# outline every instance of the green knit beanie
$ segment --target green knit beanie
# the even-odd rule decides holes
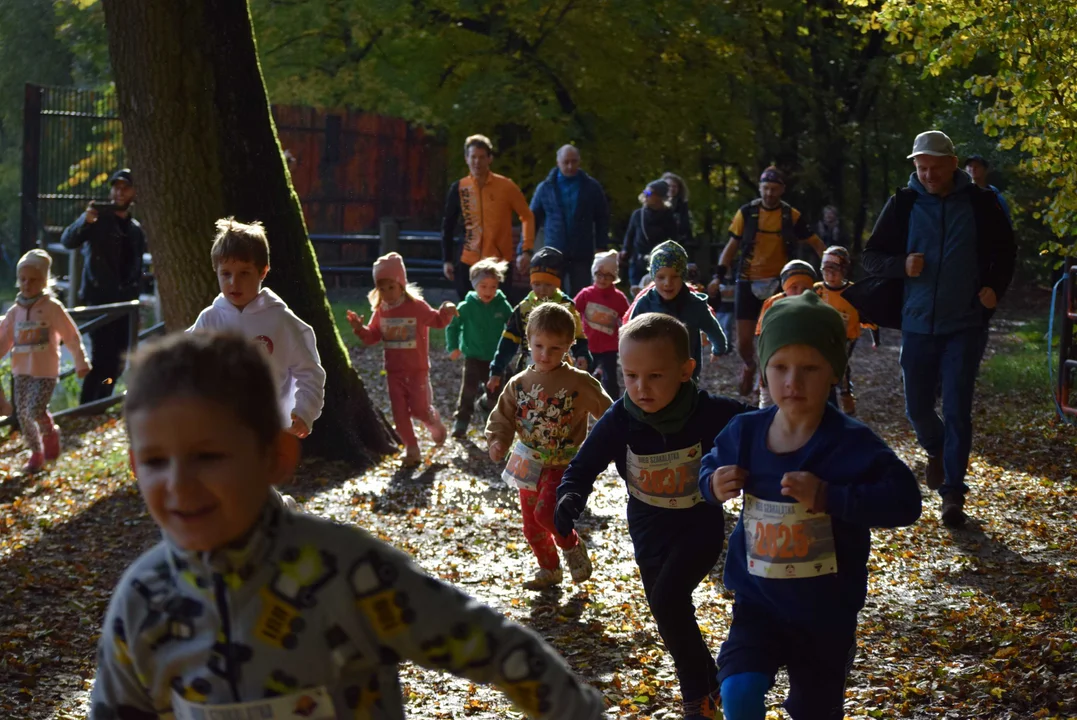
[[[771,306],[763,317],[761,332],[758,342],[758,352],[763,379],[765,383],[767,365],[771,357],[781,348],[791,345],[806,345],[816,348],[830,364],[836,377],[841,378],[845,372],[847,361],[845,324],[839,312],[828,305],[814,292],[809,291],[797,296],[780,299]]]

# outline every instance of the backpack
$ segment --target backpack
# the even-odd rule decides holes
[[[740,208],[744,223],[741,238],[741,251],[740,268],[746,267],[750,262],[755,243],[755,238],[758,231],[759,217],[762,207],[762,201],[759,197]],[[797,240],[794,234],[794,224],[792,216],[792,206],[780,200],[781,220],[781,233],[786,254],[787,261],[795,257]]]

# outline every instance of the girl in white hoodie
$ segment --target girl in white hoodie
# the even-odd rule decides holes
[[[14,305],[0,323],[0,357],[12,351],[12,373],[14,377],[14,400],[23,440],[31,453],[23,472],[34,473],[43,469],[45,461],[57,458],[60,452],[59,431],[48,411],[48,405],[58,382],[61,339],[68,348],[74,359],[78,377],[84,378],[90,370],[77,326],[59,301],[50,293],[51,256],[43,250],[35,249],[25,254],[17,263],[18,294]]]

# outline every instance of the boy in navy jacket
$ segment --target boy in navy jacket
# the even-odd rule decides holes
[[[828,404],[828,394],[843,375],[846,361],[845,327],[840,314],[811,292],[776,303],[764,318],[759,344],[760,365],[776,406],[735,418],[718,437],[700,470],[700,491],[708,502],[718,505],[743,494],[742,514],[730,540],[723,583],[735,593],[732,626],[717,658],[723,708],[727,720],[763,720],[765,695],[781,665],[787,668],[791,689],[784,705],[794,720],[840,720],[843,716],[844,683],[854,650],[857,615],[866,597],[870,528],[912,525],[921,513],[921,498],[913,473],[873,431]]]
[[[682,322],[668,315],[653,313],[640,315],[621,328],[619,346],[626,392],[599,420],[568,467],[559,486],[555,522],[560,533],[569,534],[582,512],[597,476],[613,461],[628,490],[627,518],[636,560],[652,614],[679,676],[686,720],[716,717],[717,668],[697,626],[691,593],[717,563],[724,540],[723,509],[703,503],[698,486],[700,457],[733,416],[749,409],[744,404],[700,391],[692,379],[695,362],[690,356],[689,331]]]

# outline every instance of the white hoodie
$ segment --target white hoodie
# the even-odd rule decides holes
[[[267,351],[277,387],[284,427],[290,426],[292,413],[305,422],[309,430],[320,415],[324,401],[325,373],[321,365],[313,329],[292,312],[280,297],[271,290],[263,287],[253,301],[240,312],[222,293],[200,315],[188,332],[225,330],[237,332],[260,343]]]

